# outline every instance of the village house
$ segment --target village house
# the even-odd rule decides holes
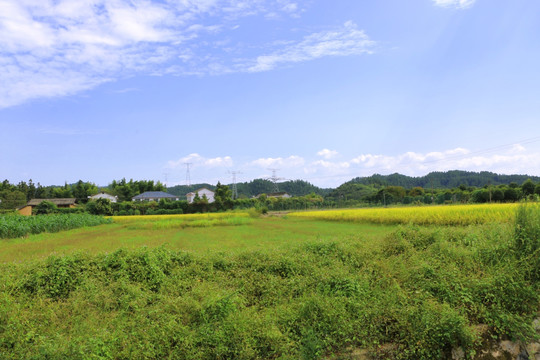
[[[291,198],[291,195],[286,192],[276,192],[274,193],[269,193],[265,194],[267,198]],[[256,196],[255,197],[255,198],[259,198],[259,197],[264,194],[260,194]]]
[[[206,196],[208,203],[212,203],[215,201],[214,196],[214,192],[206,188],[201,188],[199,189],[194,191],[187,194],[186,195],[188,203],[192,204],[197,193],[202,200],[203,196]]]
[[[46,201],[50,202],[54,204],[59,208],[76,208],[76,198],[55,198],[53,199],[32,199],[24,206],[18,209],[18,212],[22,215],[28,216],[32,215],[32,209],[41,203],[41,202]]]
[[[138,195],[132,198],[132,201],[158,201],[162,199],[165,199],[174,201],[178,201],[180,197],[173,195],[160,191],[149,191]]]
[[[88,198],[90,201],[99,199],[101,198],[109,200],[112,203],[116,203],[118,200],[118,196],[114,196],[104,192],[102,192],[100,193],[92,196],[88,196]]]

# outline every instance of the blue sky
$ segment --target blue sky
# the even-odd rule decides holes
[[[533,0],[193,0],[128,1],[124,0],[1,0],[0,5],[0,124],[3,136],[0,145],[0,178],[14,182],[31,179],[45,185],[71,183],[80,179],[104,185],[121,178],[164,180],[170,185],[186,183],[186,163],[191,163],[191,182],[231,182],[230,171],[239,171],[239,182],[272,175],[271,168],[278,169],[277,176],[287,179],[303,179],[320,186],[334,187],[354,177],[397,172],[413,176],[454,169],[540,175],[540,2]]]

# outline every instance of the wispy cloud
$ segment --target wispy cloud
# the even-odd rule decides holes
[[[435,4],[435,5],[443,7],[450,7],[454,8],[463,9],[471,7],[476,1],[477,0],[433,0]]]
[[[346,22],[342,28],[334,30],[316,33],[307,36],[302,40],[275,51],[269,54],[258,56],[252,65],[248,60],[246,70],[249,72],[258,72],[271,70],[282,64],[303,62],[329,56],[342,56],[366,54],[372,54],[375,43],[361,30],[359,30],[356,24],[352,22]]]
[[[285,38],[281,45],[259,47],[260,54],[245,55],[233,40],[240,18],[250,16],[298,16],[303,10],[298,2],[287,0],[258,0],[250,1],[228,0],[169,0],[157,1],[101,0],[71,1],[5,0],[0,2],[0,97],[0,108],[21,104],[31,99],[72,95],[110,81],[139,74],[163,75],[218,74],[237,72],[254,72],[270,70],[282,65],[307,61],[327,56],[340,56],[355,55],[372,52],[374,42],[351,21],[336,29],[310,34],[295,42]]]
[[[112,93],[120,94],[127,93],[131,92],[140,91],[140,90],[141,89],[132,87],[133,88],[126,88],[112,91],[114,92]]]

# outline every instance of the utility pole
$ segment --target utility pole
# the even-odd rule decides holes
[[[186,165],[186,184],[187,186],[191,186],[190,173],[190,166],[193,164],[187,162],[183,164]]]

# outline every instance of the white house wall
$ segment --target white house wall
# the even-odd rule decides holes
[[[205,194],[208,201],[209,203],[213,203],[215,201],[214,196],[214,192],[210,190],[206,189],[201,189],[194,192],[186,194],[188,202],[189,203],[193,203],[194,197],[195,197],[195,193],[199,193],[198,194],[201,199]]]

